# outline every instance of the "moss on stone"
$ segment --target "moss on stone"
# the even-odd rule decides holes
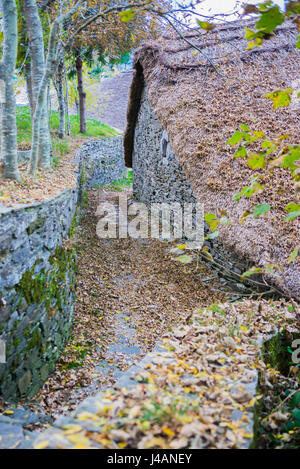
[[[31,331],[31,338],[28,343],[27,346],[27,350],[29,351],[35,347],[39,348],[40,347],[41,347],[43,339],[41,331],[39,328],[37,328]]]
[[[49,259],[49,261],[52,266],[51,270],[47,272],[43,268],[39,274],[35,274],[35,265],[41,261],[39,259],[30,270],[24,273],[17,288],[19,294],[24,295],[25,298],[28,304],[45,304],[47,311],[50,308],[52,303],[56,300],[56,304],[59,309],[61,309],[65,294],[62,288],[65,284],[66,278],[68,271],[75,270],[76,256],[74,248],[69,250],[58,245],[53,255]]]

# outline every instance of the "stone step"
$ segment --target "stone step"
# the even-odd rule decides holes
[[[39,424],[52,423],[52,419],[48,416],[41,413],[36,413],[29,410],[23,407],[8,407],[0,416],[0,422],[6,423],[10,423],[18,425],[22,427],[26,427],[28,425],[35,424]]]
[[[25,442],[25,437],[23,429],[21,425],[15,425],[11,423],[4,423],[0,421],[0,449],[15,449]]]

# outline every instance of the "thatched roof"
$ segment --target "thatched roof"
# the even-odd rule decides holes
[[[204,203],[206,213],[227,212],[232,224],[220,228],[220,238],[226,246],[261,266],[270,263],[284,265],[284,282],[273,277],[275,283],[296,298],[300,298],[300,274],[298,260],[287,265],[287,260],[291,251],[300,244],[298,223],[282,221],[287,213],[284,208],[290,201],[297,202],[297,196],[289,171],[278,167],[271,173],[265,170],[257,170],[254,174],[261,174],[264,191],[248,199],[243,197],[236,203],[232,196],[251,183],[254,173],[248,166],[246,159],[232,157],[236,148],[226,145],[227,141],[243,122],[252,130],[263,130],[269,140],[284,134],[291,136],[285,143],[299,143],[299,105],[295,94],[292,105],[274,110],[271,101],[265,98],[265,94],[289,87],[300,91],[299,62],[299,52],[295,46],[297,33],[296,26],[291,23],[285,23],[275,31],[273,37],[265,41],[262,46],[247,51],[247,42],[244,38],[245,21],[218,26],[211,32],[192,31],[185,33],[185,38],[197,45],[200,51],[196,52],[189,44],[174,34],[168,34],[158,40],[146,44],[137,50],[135,56],[135,74],[132,85],[128,110],[128,124],[124,139],[126,165],[131,167],[135,125],[142,89],[146,84],[149,101],[157,117],[168,134],[173,150],[177,155],[199,201]],[[273,208],[270,212],[259,218],[247,217],[244,222],[238,222],[244,213],[255,205],[268,202]],[[253,150],[261,150],[254,143]]]

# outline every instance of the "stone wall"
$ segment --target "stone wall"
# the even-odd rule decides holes
[[[111,184],[114,180],[121,179],[127,172],[124,162],[123,155],[122,136],[112,137],[99,140],[89,141],[82,146],[80,153],[82,164],[85,170],[86,182],[88,188],[96,187],[106,184]]]
[[[86,142],[78,152],[74,160],[79,166],[76,188],[66,190],[53,199],[31,205],[23,205],[17,208],[6,208],[0,205],[0,338],[1,344],[5,343],[6,351],[6,363],[0,363],[0,397],[10,401],[17,401],[24,397],[33,397],[54,369],[60,353],[68,339],[72,323],[75,294],[76,251],[70,238],[78,220],[81,195],[87,188],[100,184],[107,184],[123,176],[126,169],[123,161],[122,136]]]
[[[0,338],[6,344],[6,363],[0,365],[0,395],[5,399],[15,401],[24,396],[33,397],[53,370],[60,353],[68,337],[72,321],[74,297],[75,253],[73,249],[64,247],[63,242],[69,235],[75,220],[78,195],[78,187],[65,191],[55,198],[45,202],[14,209],[0,209]]]
[[[153,111],[148,101],[146,87],[142,94],[140,109],[135,127],[134,148],[132,159],[133,175],[133,192],[136,199],[145,203],[180,202],[196,202],[192,187],[177,157],[172,150],[168,136]],[[247,286],[252,289],[254,285],[252,281],[261,281],[258,276],[252,278],[250,282],[240,283],[240,275],[251,266],[249,262],[240,258],[232,252],[228,250],[216,239],[207,239],[205,243],[204,259],[214,267],[221,276],[227,278],[238,292],[247,292]],[[205,225],[205,233],[209,231]]]

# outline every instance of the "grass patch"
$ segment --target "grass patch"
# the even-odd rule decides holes
[[[51,116],[51,124],[52,144],[55,162],[54,163],[56,167],[59,163],[57,158],[68,154],[70,150],[70,145],[74,140],[74,138],[87,139],[92,137],[99,138],[113,137],[119,134],[115,129],[94,119],[87,119],[87,131],[84,135],[79,132],[80,126],[80,120],[78,115],[70,115],[71,131],[71,135],[67,136],[63,139],[58,138],[57,134],[59,127],[59,113],[56,111],[52,111]],[[19,148],[31,148],[32,132],[32,126],[29,106],[17,106],[17,140]]]
[[[127,169],[127,175],[120,179],[118,179],[114,181],[110,184],[104,184],[96,186],[94,186],[98,188],[100,187],[106,190],[118,192],[120,192],[127,188],[131,188],[133,181],[133,174],[131,169]]]

